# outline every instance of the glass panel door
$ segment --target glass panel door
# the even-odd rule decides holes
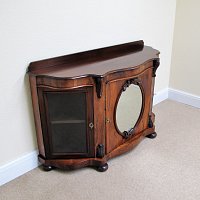
[[[89,87],[85,87],[81,89],[62,91],[49,91],[47,90],[43,91],[44,103],[46,123],[46,137],[48,137],[47,141],[49,148],[46,149],[51,157],[63,157],[61,156],[76,157],[87,156],[89,157],[93,155],[92,147],[93,143],[93,130],[88,125],[93,122],[92,95],[92,89]]]

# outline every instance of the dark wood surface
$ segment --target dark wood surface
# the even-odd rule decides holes
[[[135,146],[145,137],[155,132],[154,121],[155,117],[152,111],[154,84],[157,69],[159,65],[159,51],[152,48],[144,46],[143,41],[138,41],[125,44],[69,55],[33,62],[29,65],[28,72],[30,77],[30,81],[34,114],[38,144],[39,152],[39,159],[46,169],[51,169],[51,166],[65,169],[66,168],[74,169],[86,166],[107,166],[106,163],[109,159],[124,153],[130,150]],[[60,154],[52,156],[52,151],[49,145],[51,145],[51,131],[48,130],[48,118],[44,102],[44,92],[47,91],[57,92],[55,91],[69,92],[75,90],[85,90],[85,88],[90,88],[89,96],[89,100],[87,104],[88,120],[93,122],[94,126],[92,131],[88,132],[88,142],[91,154],[87,157],[67,155]],[[115,118],[116,106],[122,90],[127,81],[134,78],[139,78],[141,82],[140,86],[143,97],[143,103],[141,113],[133,132],[132,136],[125,139],[116,126]],[[42,125],[41,120],[45,121]]]
[[[144,45],[143,41],[134,42],[100,49],[98,49],[86,52],[78,53],[59,57],[38,61],[30,63],[28,70],[28,72],[37,76],[49,76],[61,78],[70,78],[88,76],[105,76],[106,74],[121,70],[131,69],[148,61],[158,58],[160,52],[152,48]]]

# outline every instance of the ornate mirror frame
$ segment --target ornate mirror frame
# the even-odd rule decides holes
[[[114,111],[114,123],[117,131],[123,138],[127,139],[134,135],[135,129],[135,128],[139,123],[142,117],[144,110],[144,105],[145,95],[141,80],[139,77],[134,78],[130,79],[129,79],[124,83],[120,92],[117,99]],[[132,127],[127,131],[125,131],[121,132],[118,127],[117,122],[116,116],[119,100],[123,92],[127,91],[126,90],[131,84],[139,86],[142,96],[142,103],[140,113],[138,118],[134,126]]]

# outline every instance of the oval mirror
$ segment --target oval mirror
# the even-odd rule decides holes
[[[133,131],[134,127],[138,120],[142,107],[142,93],[140,88],[138,85],[132,84],[128,83],[130,84],[125,84],[125,86],[123,88],[123,92],[122,92],[117,104],[116,111],[116,124],[118,128],[122,135],[126,138],[133,134]]]

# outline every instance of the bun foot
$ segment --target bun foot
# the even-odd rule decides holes
[[[106,163],[100,166],[97,166],[96,170],[97,168],[97,171],[101,172],[105,172],[108,168],[108,164]]]
[[[46,171],[50,171],[54,168],[52,166],[44,165],[43,166],[43,170]]]
[[[157,133],[155,132],[152,133],[146,136],[147,138],[154,139],[157,135]]]

